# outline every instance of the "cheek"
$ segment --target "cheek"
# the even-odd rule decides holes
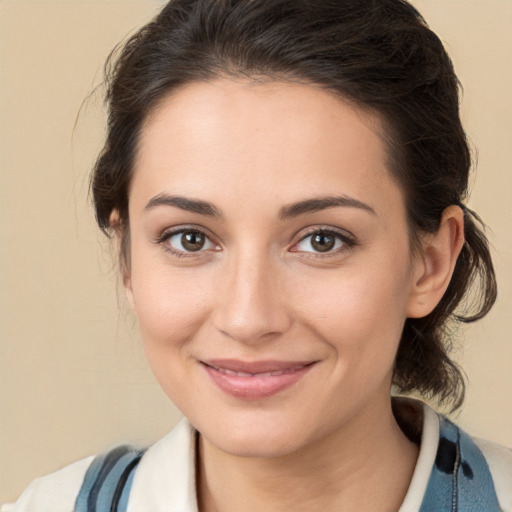
[[[143,339],[150,361],[158,359],[159,352],[175,349],[181,349],[201,327],[208,315],[212,287],[207,284],[211,276],[204,269],[196,268],[183,268],[162,264],[162,260],[157,256],[140,251],[140,253],[135,252],[132,258],[132,272],[131,279],[134,307]]]
[[[190,376],[194,369],[196,362],[191,353],[194,338],[203,327],[209,315],[209,287],[205,283],[204,278],[198,279],[196,273],[182,272],[168,266],[159,269],[154,265],[134,265],[132,279],[134,306],[147,359],[152,371],[163,390],[177,407],[183,411],[189,410],[197,398],[190,388]]]
[[[392,368],[406,316],[406,307],[408,299],[408,264],[405,258],[398,262],[391,257],[386,261],[375,261],[352,265],[340,270],[333,271],[332,277],[325,279],[309,279],[304,288],[308,288],[308,294],[303,297],[300,310],[318,336],[325,340],[336,355],[339,370],[367,378],[369,372],[377,371],[382,374],[387,374]]]

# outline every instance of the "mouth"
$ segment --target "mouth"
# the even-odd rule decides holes
[[[201,361],[202,365],[210,377],[220,390],[234,397],[249,400],[260,400],[274,395],[294,385],[308,373],[317,361],[266,361],[250,362],[228,359],[216,360]]]

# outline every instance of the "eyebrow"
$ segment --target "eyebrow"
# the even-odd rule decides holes
[[[279,211],[279,219],[284,220],[296,217],[304,214],[317,212],[325,209],[337,207],[343,207],[358,208],[366,211],[376,216],[375,210],[369,205],[352,197],[346,196],[324,196],[305,200],[285,206]]]
[[[166,194],[159,194],[151,199],[145,206],[144,211],[150,210],[159,206],[170,206],[194,213],[206,216],[221,218],[223,214],[212,204],[205,201],[187,198],[180,196],[174,196]]]
[[[284,206],[280,209],[278,217],[281,220],[285,220],[309,213],[321,211],[325,209],[337,207],[343,207],[358,208],[367,211],[376,216],[375,210],[370,205],[349,196],[325,196],[316,198],[308,199]],[[205,201],[187,198],[182,196],[176,196],[165,194],[159,194],[151,199],[144,208],[144,212],[160,206],[170,206],[209,217],[222,218],[223,216],[221,211],[211,203]]]

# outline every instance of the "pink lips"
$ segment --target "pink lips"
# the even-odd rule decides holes
[[[216,385],[224,392],[235,397],[250,400],[257,400],[269,397],[291,386],[301,379],[313,366],[315,362],[293,361],[269,361],[249,362],[227,359],[202,361],[203,366]]]

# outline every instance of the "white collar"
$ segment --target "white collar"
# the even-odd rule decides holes
[[[147,510],[154,512],[198,512],[196,497],[195,472],[195,431],[187,419],[182,419],[171,432],[147,450],[137,468],[131,491],[127,512],[139,512]]]
[[[196,496],[195,469],[195,430],[186,419],[182,419],[174,429],[165,437],[148,449],[138,466],[131,491],[127,512],[138,512],[149,509],[153,512],[198,512]],[[417,512],[420,508],[435,459],[439,438],[439,417],[430,407],[417,401],[407,400],[408,405],[412,405],[423,415],[421,445],[418,459],[408,491],[399,512]]]
[[[408,401],[407,403],[418,409],[422,408],[423,417],[420,450],[418,458],[410,484],[404,500],[398,512],[419,512],[434,464],[439,442],[439,418],[435,411],[425,404],[417,400],[405,399],[399,399]]]

